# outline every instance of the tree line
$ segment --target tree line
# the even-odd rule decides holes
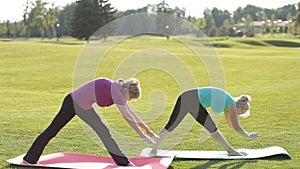
[[[269,34],[278,33],[289,33],[295,35],[300,35],[300,2],[297,4],[289,4],[277,9],[270,9],[257,7],[250,4],[243,8],[239,7],[232,13],[226,10],[220,10],[216,8],[210,9],[205,9],[202,19],[187,15],[186,9],[178,7],[172,8],[163,0],[158,4],[150,4],[142,8],[136,9],[131,9],[124,11],[117,11],[109,2],[109,0],[78,0],[59,9],[55,4],[46,2],[42,0],[37,0],[33,1],[27,0],[23,13],[23,20],[16,22],[5,21],[0,24],[0,37],[6,37],[11,38],[22,37],[27,38],[32,37],[51,38],[63,36],[71,36],[79,39],[83,39],[87,40],[90,36],[100,28],[114,20],[129,15],[140,13],[149,13],[157,15],[158,19],[160,13],[164,13],[178,17],[189,21],[209,36],[239,36],[241,32],[247,36],[255,36],[255,23],[261,23],[261,33]],[[170,23],[175,21],[169,21],[160,19],[152,20],[153,24],[145,25],[145,30],[150,26],[156,25],[156,29],[163,34],[176,34],[175,24]],[[180,25],[176,24],[176,27],[180,27],[180,33],[188,33],[190,28],[184,28],[184,25]],[[100,35],[105,38],[114,32],[114,28],[109,28],[104,34]],[[133,30],[129,29],[122,32],[129,35]],[[147,20],[146,14],[142,19]]]

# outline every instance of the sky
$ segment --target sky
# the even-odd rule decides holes
[[[264,8],[274,9],[290,4],[297,4],[300,0],[164,0],[172,8],[177,7],[186,9],[186,14],[197,17],[203,17],[203,11],[207,8],[212,10],[214,6],[220,10],[227,10],[232,13],[234,11],[239,7],[244,7],[249,4]],[[22,15],[25,8],[26,0],[0,0],[0,23],[7,20],[14,21],[18,21],[22,20]],[[162,0],[109,0],[113,7],[120,11],[124,11],[128,9],[135,9],[143,7],[149,4],[156,4],[162,2]],[[76,1],[77,0],[43,0],[44,2],[55,3],[56,6],[62,7],[66,5]],[[29,0],[34,1],[36,0]]]

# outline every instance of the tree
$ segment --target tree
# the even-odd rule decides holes
[[[259,15],[261,14],[262,8],[251,5],[248,5],[244,8],[243,17],[247,18],[248,14],[250,16],[253,21],[258,21],[259,19]]]
[[[299,26],[300,28],[300,2],[296,5],[298,6],[297,11],[297,13],[294,19],[295,28],[294,33],[295,36],[299,34],[300,30]]]
[[[228,36],[229,35],[229,31],[230,25],[228,20],[226,19],[221,27],[220,26],[219,32],[219,36]]]
[[[263,33],[266,34],[270,33],[271,31],[271,29],[269,25],[265,24],[264,28],[263,29]]]
[[[20,30],[19,26],[17,22],[13,22],[15,23],[11,23],[10,26],[10,33],[12,38],[16,38],[18,36],[20,32]]]
[[[28,16],[28,21],[30,24],[30,29],[34,29],[34,28],[38,29],[39,33],[42,38],[46,37],[45,36],[46,31],[45,31],[47,28],[47,19],[46,21],[47,10],[45,6],[48,4],[46,2],[42,2],[42,0],[36,0],[34,5],[34,2],[33,5],[35,7],[33,7]],[[27,23],[27,20],[26,21]]]
[[[115,28],[114,27],[115,25],[110,24],[104,27],[103,26],[109,23],[115,19],[114,15],[116,12],[116,11],[113,7],[112,8],[110,3],[108,3],[108,0],[94,0],[94,3],[96,3],[98,7],[99,10],[100,22],[101,20],[99,28],[102,27],[103,27],[102,35],[99,36],[102,36],[105,40],[106,38],[106,37],[113,33],[114,33]]]
[[[271,27],[270,25],[271,30],[271,34],[276,33],[276,28],[275,21],[276,23],[276,18],[275,14],[272,14],[271,19]]]
[[[71,23],[74,13],[76,7],[76,3],[73,3],[66,5],[59,13],[58,17],[60,26],[60,32],[58,32],[62,35],[67,35],[67,36],[71,35],[72,30]]]
[[[248,37],[254,37],[255,34],[254,30],[253,21],[252,23],[252,18],[249,13],[246,18],[246,30],[245,35]]]
[[[72,36],[77,38],[79,39],[83,39],[88,40],[97,30],[113,20],[115,16],[113,16],[116,11],[112,8],[110,3],[108,3],[108,0],[78,0],[80,1],[76,1],[77,5],[74,11],[73,19],[71,23],[72,27]],[[106,31],[102,31],[106,33],[104,33],[104,39],[110,33]]]
[[[230,20],[231,18],[231,16],[230,11],[229,13],[226,9],[225,11],[219,10],[217,8],[213,8],[213,11],[212,9],[211,14],[215,23],[215,26],[218,28],[220,28],[223,24],[225,20]]]
[[[165,0],[163,0],[161,3],[157,4],[157,8],[156,23],[156,32],[161,33],[159,34],[165,35],[167,39],[169,39],[169,35],[173,32],[175,28],[174,23],[173,17],[171,17],[169,16],[173,14],[173,12],[172,10],[166,2],[165,4]]]
[[[232,37],[236,36],[236,28],[234,27],[230,27],[228,30],[228,36]]]
[[[98,26],[95,27],[95,23],[99,22],[98,18],[94,18],[98,16],[97,11],[95,11],[95,8],[93,4],[93,1],[89,0],[78,0],[80,1],[76,1],[77,5],[75,9],[73,19],[71,23],[72,27],[72,36],[77,38],[79,39],[83,39],[88,40],[89,37],[96,31]]]
[[[30,8],[29,3],[29,1],[27,0],[26,2],[24,11],[23,16],[23,27],[24,37],[27,38],[30,36],[30,28],[29,13],[29,6]]]
[[[190,22],[195,25],[198,29],[203,30],[204,30],[205,26],[206,28],[206,23],[204,19],[200,18],[192,18],[191,17]]]
[[[233,12],[233,17],[234,23],[240,23],[242,20],[242,16],[241,18],[242,14],[242,9],[243,8],[239,7]]]
[[[213,37],[217,36],[217,32],[216,27],[212,27],[209,31],[208,36]]]
[[[6,36],[7,29],[6,24],[5,22],[1,23],[0,24],[0,37],[2,37]]]
[[[204,19],[206,23],[205,32],[206,33],[210,33],[208,32],[212,29],[211,28],[215,27],[215,24],[213,18],[211,14],[211,10],[207,9],[205,9],[204,12]]]
[[[44,0],[35,0],[35,2],[30,2],[32,1],[27,0],[25,6],[25,10],[24,8],[23,14],[22,31],[21,31],[25,38],[27,38],[30,36],[39,36],[43,38],[47,36],[49,38],[56,36],[56,25],[58,22],[58,17],[59,9],[52,3],[50,7],[48,8],[46,7],[50,5],[48,3],[43,1]]]
[[[6,37],[11,37],[11,27],[9,19],[7,22],[6,20],[6,29],[7,29],[6,33]]]
[[[288,20],[288,15],[289,13],[294,16],[296,15],[296,9],[295,5],[289,4],[291,5],[286,5],[282,7],[275,10],[275,14],[276,18],[283,20]]]
[[[148,5],[146,6],[141,8],[135,9],[129,9],[125,11],[117,11],[115,15],[115,17],[119,18],[130,15],[140,13],[144,13],[148,12],[148,11],[152,6],[153,5]]]
[[[116,13],[116,17],[120,18],[118,20],[118,25],[119,31],[116,33],[119,35],[133,35],[141,33],[151,33],[153,29],[154,31],[155,29],[155,19],[149,15],[145,14],[146,15],[136,15],[140,13],[145,13],[153,7],[152,5],[147,5],[147,6],[140,8],[136,9],[132,9],[124,11],[125,12],[119,11]],[[124,17],[127,16],[130,15],[130,17]],[[139,26],[137,26],[137,23],[139,23]]]
[[[218,10],[217,8],[213,8],[213,10],[205,9],[204,14],[204,19],[206,23],[205,32],[206,33],[210,36],[217,36],[218,32],[217,30],[219,30],[219,34],[220,32],[222,36],[224,36],[228,34],[228,27],[223,27],[224,22],[225,20],[230,21],[231,19],[231,14],[227,10],[221,11],[223,10]]]
[[[253,21],[256,21],[261,20],[262,14],[263,16],[264,10],[262,8],[251,5],[247,5],[247,6],[243,8],[239,7],[235,12],[234,10],[233,17],[233,18],[236,24],[237,23],[241,22],[248,16],[246,15],[250,15]]]
[[[57,31],[56,31],[60,24],[58,22],[58,18],[57,18],[59,11],[57,7],[56,8],[52,2],[51,7],[52,8],[49,8],[46,12],[45,18],[46,22],[46,26],[48,37],[49,38],[56,37],[57,35]]]
[[[218,36],[228,36],[229,35],[228,28],[227,29],[224,25],[220,27],[218,33],[219,31]]]

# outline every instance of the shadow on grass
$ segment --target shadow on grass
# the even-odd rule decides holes
[[[213,43],[213,46],[217,48],[230,48],[231,46],[231,45],[219,43]]]
[[[38,42],[40,43],[44,43],[48,44],[46,43],[50,44],[65,45],[81,45],[86,43],[86,41],[71,42],[59,41],[60,42],[55,41],[51,41],[43,40]]]
[[[227,160],[230,162],[219,167],[219,169],[223,169],[230,168],[237,169],[242,167],[246,164],[253,163],[257,163],[259,159],[260,160],[277,161],[290,160],[291,158],[291,157],[287,155],[279,154],[280,155],[276,155],[263,158],[258,159],[242,160],[237,161],[235,160]],[[224,162],[224,160],[211,160],[207,162],[207,163],[193,167],[189,168],[192,169],[199,169],[210,168],[217,164],[221,162]]]
[[[14,40],[10,39],[1,39],[0,41],[3,42],[12,42]]]
[[[260,158],[263,160],[267,160],[272,161],[272,160],[276,161],[291,160],[292,159],[291,156],[284,154],[277,154],[279,155],[275,155],[268,157]]]
[[[264,40],[264,42],[274,46],[281,47],[300,47],[300,43],[290,41],[278,40]]]
[[[35,167],[25,166],[21,166],[10,164],[9,164],[4,167],[1,168],[6,169],[44,169],[47,167]]]
[[[267,46],[267,44],[257,41],[251,40],[244,40],[242,41],[242,40],[237,42],[242,43],[255,46]]]
[[[63,40],[58,41],[55,39],[49,39],[39,40],[23,39],[19,38],[13,39],[4,39],[0,38],[0,42],[35,42],[48,44],[65,45],[81,45],[86,44],[86,41],[82,41],[78,40],[79,41],[73,40],[67,40],[61,39]]]
[[[212,42],[212,44],[204,44],[204,46],[211,47],[212,46],[216,48],[230,48],[233,46],[228,44],[217,42]]]
[[[249,160],[251,161],[231,161],[230,163],[226,164],[223,165],[218,168],[222,169],[230,168],[234,169],[238,169],[242,167],[246,164],[251,163],[255,163],[258,161],[254,160]],[[214,164],[215,165],[220,162],[223,162],[220,160],[211,160],[206,163],[201,165],[190,168],[191,169],[199,169],[212,168]]]

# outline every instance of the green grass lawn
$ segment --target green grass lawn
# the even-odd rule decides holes
[[[223,115],[218,124],[219,128],[234,148],[262,148],[272,146],[280,146],[286,149],[292,156],[292,160],[269,159],[261,160],[232,160],[228,161],[216,160],[195,160],[173,161],[172,167],[176,169],[191,168],[296,168],[300,166],[300,144],[299,125],[300,117],[299,113],[300,97],[300,40],[294,39],[250,38],[215,38],[210,41],[215,47],[215,52],[220,58],[226,76],[226,90],[232,95],[248,94],[252,96],[251,107],[252,114],[249,118],[240,120],[241,125],[248,131],[256,131],[261,133],[261,137],[256,140],[249,140],[240,136],[227,126]],[[0,131],[1,135],[0,144],[0,168],[23,168],[8,165],[5,160],[16,156],[25,153],[37,135],[47,127],[59,109],[63,98],[72,90],[74,71],[77,64],[78,56],[99,54],[102,50],[93,47],[93,41],[89,53],[85,49],[85,43],[70,39],[61,39],[58,44],[55,40],[44,40],[35,39],[31,40],[0,41]],[[179,82],[172,76],[172,72],[183,71],[187,66],[196,79],[197,87],[210,85],[209,75],[204,66],[193,52],[188,48],[173,38],[169,40],[159,37],[142,36],[127,39],[115,45],[113,39],[109,39],[101,44],[101,47],[114,45],[97,66],[97,70],[91,70],[91,76],[114,78],[134,72],[136,68],[144,68],[148,69],[136,71],[134,75],[142,82],[143,96],[139,101],[133,102],[132,106],[140,112],[139,114],[155,132],[159,131],[166,123],[181,89],[189,86],[189,79],[178,78],[183,82]],[[58,152],[73,152],[103,155],[109,155],[106,151],[102,149],[86,134],[77,118],[75,118],[49,143],[43,154]],[[195,124],[189,132],[182,135],[183,139],[172,149],[189,150],[223,150],[210,137],[203,143],[199,143],[199,136],[202,131],[202,126]],[[112,129],[138,139],[138,137],[120,116],[113,105],[108,108],[97,108],[105,121]],[[186,65],[180,65],[167,59],[169,55],[174,55]],[[168,65],[168,69],[171,73],[149,66],[154,64],[160,66]],[[147,56],[144,61],[134,62],[140,55]],[[158,117],[152,120],[150,112],[155,112]],[[95,62],[86,61],[87,67]],[[126,143],[120,146],[127,151]],[[122,70],[116,73],[116,69]]]

